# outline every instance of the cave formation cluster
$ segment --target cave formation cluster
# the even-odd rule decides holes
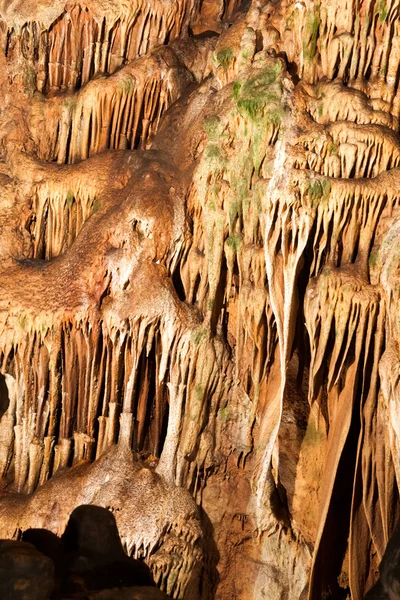
[[[127,554],[146,561],[158,586],[175,600],[361,600],[379,579],[379,565],[399,516],[400,434],[400,0],[53,0],[3,0],[0,4],[0,537],[14,539],[33,526],[61,535],[74,508],[90,503],[112,510]],[[381,576],[381,598],[399,598],[400,583]]]

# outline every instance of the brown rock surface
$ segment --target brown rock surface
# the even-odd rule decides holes
[[[106,590],[91,594],[88,600],[168,600],[167,596],[157,588],[143,586],[140,588],[118,588],[110,590]]]
[[[23,542],[18,542],[7,540],[0,540],[0,595],[3,600],[48,600],[54,589],[54,568],[53,561],[39,552],[30,544]]]
[[[385,580],[385,551],[399,516],[400,448],[400,85],[400,0],[148,0],[17,1],[0,3],[0,478],[0,537],[19,538],[31,529],[45,528],[61,537],[73,510],[84,504],[112,510],[126,554],[144,559],[161,591],[181,600],[355,600],[400,592]],[[397,544],[395,535],[387,548],[393,558]],[[96,590],[99,599],[115,592]],[[121,588],[115,597],[132,597]]]

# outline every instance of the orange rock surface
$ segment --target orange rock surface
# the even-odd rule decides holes
[[[147,562],[159,587],[174,599],[190,600],[361,600],[372,588],[389,600],[400,598],[395,541],[387,546],[399,517],[400,448],[400,70],[400,0],[148,0],[27,1],[0,2],[0,478],[0,538],[18,538],[30,527],[43,527],[61,536],[72,511],[81,504],[95,504],[113,510],[126,552]]]

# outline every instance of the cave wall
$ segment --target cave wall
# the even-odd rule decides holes
[[[15,537],[37,522],[61,535],[72,509],[81,503],[97,503],[114,511],[127,552],[148,561],[158,584],[173,597],[197,600],[361,599],[379,578],[378,567],[397,520],[400,470],[399,371],[399,216],[400,204],[399,75],[400,3],[394,0],[303,1],[178,0],[143,2],[19,2],[1,5],[0,214],[0,472],[3,492],[0,501],[0,536]],[[51,498],[67,495],[54,512]]]

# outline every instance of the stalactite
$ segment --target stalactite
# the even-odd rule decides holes
[[[62,491],[63,477],[55,478],[25,500],[25,504],[13,504],[17,509],[20,529],[25,530],[30,527],[30,523],[47,528],[58,534],[64,531],[71,510],[81,504],[93,503],[99,506],[109,507],[114,512],[122,540],[130,555],[143,558],[149,564],[159,585],[174,598],[180,599],[184,597],[192,575],[201,568],[204,554],[201,527],[196,505],[187,492],[169,484],[144,465],[134,464],[131,450],[124,448],[112,448],[94,465],[80,465],[72,469],[71,474],[87,480],[87,489],[74,494],[72,487],[66,496]],[[47,488],[54,497],[64,501],[56,505],[52,501],[54,511],[52,517],[46,514],[46,508],[43,502]],[[3,533],[8,529],[3,503],[0,512],[0,526]],[[160,512],[149,514],[147,507],[156,500]],[[123,494],[117,502],[112,498],[116,485]],[[100,466],[111,468],[108,478],[101,474]],[[127,488],[127,481],[134,481],[134,485]],[[134,532],[131,527],[132,521],[137,524]],[[16,501],[13,495],[9,500]],[[32,520],[34,514],[35,524]]]
[[[11,7],[4,9],[4,63],[18,93],[7,82],[10,98],[26,99],[19,116],[8,104],[0,116],[1,183],[12,223],[0,226],[7,243],[0,290],[0,387],[3,377],[9,399],[0,404],[0,472],[8,490],[0,499],[0,529],[7,536],[30,525],[33,510],[40,525],[61,533],[73,503],[101,503],[117,513],[127,553],[146,559],[159,586],[176,598],[183,598],[202,568],[201,532],[192,500],[181,513],[175,506],[186,487],[203,509],[218,547],[221,598],[234,598],[239,561],[243,559],[252,587],[248,598],[275,595],[315,599],[342,594],[360,600],[376,580],[376,570],[397,518],[400,477],[398,270],[400,144],[399,139],[398,41],[399,1],[349,0],[342,5],[310,0],[300,3],[176,1],[108,7],[100,16],[94,5],[54,8],[45,22],[38,17],[39,8],[22,21]],[[74,500],[48,510],[49,493],[64,499],[70,476],[85,479]],[[124,494],[140,513],[136,522],[117,501]],[[22,120],[30,121],[19,138],[13,132]],[[149,500],[167,495],[166,505],[154,507]],[[204,599],[213,586],[202,573]],[[11,496],[11,491],[28,494],[27,501]],[[142,524],[143,489],[145,493],[146,525]]]
[[[398,120],[397,115],[393,115],[383,106],[376,107],[373,102],[364,91],[351,88],[339,81],[335,81],[328,84],[320,82],[314,86],[307,85],[303,88],[309,97],[306,101],[308,105],[308,110],[313,119],[318,123],[326,125],[331,122],[340,121],[349,121],[361,125],[380,125],[398,131]],[[303,84],[298,88],[296,93],[300,95]],[[304,103],[304,100],[299,101]]]
[[[38,157],[44,160],[55,160],[59,163],[74,163],[107,149],[132,149],[146,146],[156,131],[161,117],[170,104],[174,102],[193,79],[192,75],[179,60],[172,47],[157,49],[151,54],[132,62],[105,79],[97,79],[88,83],[80,91],[50,98],[39,97],[35,109],[35,117],[32,124],[37,136]]]
[[[397,80],[398,65],[395,58],[398,51],[398,34],[400,4],[396,1],[388,5],[378,0],[357,2],[353,1],[347,2],[343,8],[336,5],[328,6],[313,0],[300,4],[292,2],[285,21],[285,25],[281,23],[281,36],[285,41],[285,45],[289,50],[289,61],[295,60],[298,64],[300,77],[305,81],[313,83],[324,76],[332,80],[339,78],[358,90],[366,88],[369,97],[374,98],[379,90],[378,94],[386,108],[398,116],[398,102],[399,90]]]
[[[322,538],[335,483],[336,474],[341,456],[351,424],[355,398],[361,388],[361,428],[359,445],[360,453],[356,467],[353,510],[350,527],[350,586],[355,597],[361,597],[365,584],[359,581],[360,572],[352,567],[360,560],[360,536],[363,529],[367,538],[372,537],[379,553],[382,549],[381,530],[383,521],[379,522],[376,512],[379,506],[379,500],[370,495],[377,483],[375,474],[370,472],[373,461],[371,439],[365,440],[372,434],[371,419],[376,409],[379,359],[382,351],[385,314],[381,299],[381,290],[354,276],[354,269],[344,267],[341,271],[325,271],[309,284],[306,296],[305,313],[311,348],[310,383],[310,401],[323,402],[319,381],[326,380],[327,392],[327,423],[328,436],[325,462],[326,466],[321,485],[323,492],[320,509],[320,519],[313,562],[310,598],[317,598],[321,591],[319,544]],[[322,374],[326,363],[326,355],[334,338],[327,376]],[[369,560],[366,543],[365,548],[367,564]],[[354,362],[348,359],[354,356]]]
[[[5,25],[6,47],[7,59],[12,60],[21,52],[40,92],[50,92],[58,90],[73,90],[86,84],[98,73],[113,73],[122,65],[152,50],[155,46],[169,42],[181,34],[185,21],[191,9],[191,1],[145,3],[136,1],[123,7],[111,6],[104,14],[104,7],[95,4],[90,7],[73,6],[57,13],[57,6],[55,6],[53,22],[48,22],[48,15],[38,13],[29,15],[29,9],[13,16],[14,26]],[[3,11],[2,17],[7,22],[12,9]]]
[[[32,209],[35,216],[35,225],[32,232],[33,242],[33,258],[39,258],[50,259],[60,255],[69,247],[79,234],[85,222],[96,207],[96,193],[91,194],[90,189],[86,188],[81,191],[82,195],[75,192],[70,188],[63,193],[58,189],[55,194],[50,190],[48,185],[39,186]]]

